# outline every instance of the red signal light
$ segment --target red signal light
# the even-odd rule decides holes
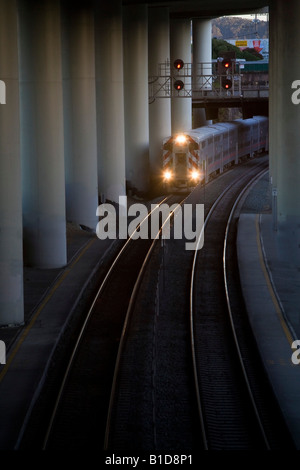
[[[222,62],[223,67],[228,70],[229,69],[231,65],[231,61],[228,59],[224,59]]]
[[[182,90],[184,87],[184,83],[180,80],[176,80],[174,83],[174,88],[178,91]]]
[[[222,87],[227,90],[229,90],[232,86],[232,81],[228,79],[223,79],[222,82]]]
[[[184,63],[183,60],[179,59],[178,59],[174,61],[174,67],[178,70],[182,69],[184,67]]]

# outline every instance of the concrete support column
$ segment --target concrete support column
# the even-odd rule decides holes
[[[191,51],[191,21],[187,19],[172,19],[170,22],[170,37],[171,57],[170,61],[171,71],[171,76],[174,71],[173,62],[177,59],[182,59],[185,64],[191,64],[192,60]],[[171,99],[171,111],[172,133],[181,132],[192,128],[192,99],[188,97],[175,97]]]
[[[270,29],[269,34],[269,52],[270,50],[269,59],[269,164],[270,176],[273,188],[277,190],[277,171],[276,166],[277,164],[275,156],[277,144],[276,140],[278,132],[277,127],[280,126],[280,119],[278,119],[277,101],[279,97],[277,96],[278,92],[278,55],[277,51],[278,43],[278,36],[279,32],[277,23],[279,19],[277,12],[276,3],[272,3],[269,8]],[[273,210],[277,210],[275,206]]]
[[[150,177],[154,184],[161,180],[162,162],[162,143],[163,139],[171,134],[171,103],[169,98],[157,98],[149,106],[149,151]],[[169,22],[169,8],[149,8],[149,28],[148,32],[149,70],[149,76],[157,76],[159,73],[159,63],[165,63],[170,57]]]
[[[19,108],[19,77],[18,62],[17,9],[15,0],[0,0],[0,78],[5,84],[5,98],[6,103],[0,104],[0,243],[0,326],[12,324],[21,324],[24,320],[23,293],[22,211],[21,176]]]
[[[67,220],[78,224],[82,224],[95,229],[97,223],[96,210],[98,202],[97,151],[96,102],[95,72],[94,29],[94,20],[93,11],[87,7],[79,8],[67,9],[64,15],[63,42],[63,72],[65,143],[66,182],[66,208]]]
[[[122,31],[122,15],[121,0],[112,0],[108,2],[96,2],[95,31],[96,81],[97,125],[98,155],[98,182],[101,199],[118,202],[119,196],[126,195],[125,184],[125,148],[124,125],[124,102],[123,79],[123,54]]]
[[[67,260],[66,251],[65,187],[64,162],[63,111],[61,56],[61,40],[60,5],[58,0],[46,0],[42,2],[36,2],[32,0],[21,0],[19,4],[20,35],[19,39],[20,55],[20,87],[21,109],[21,142],[23,186],[24,258],[27,264],[39,267],[52,268],[64,266]]]
[[[212,33],[211,20],[207,20],[196,18],[192,20],[192,35],[193,39],[192,48],[192,57],[193,65],[192,69],[193,73],[193,96],[195,94],[194,90],[211,90],[212,85],[212,81],[209,77],[212,73],[211,60],[212,62]],[[193,128],[195,128],[209,124],[211,121],[206,120],[205,108],[193,108]],[[206,76],[202,78],[201,75]]]
[[[296,0],[292,0],[288,3],[283,0],[276,0],[270,13],[270,28],[273,35],[275,27],[277,32],[276,49],[271,51],[272,57],[272,73],[270,73],[272,107],[276,103],[270,115],[270,125],[272,142],[271,146],[272,156],[272,169],[276,168],[277,192],[278,190],[277,205],[278,233],[281,251],[300,268],[300,160],[299,156],[300,138],[299,132],[300,124],[300,104],[292,103],[292,95],[296,90],[292,88],[293,81],[300,80],[300,61],[294,58],[300,39],[299,21],[300,15],[300,3]],[[272,83],[275,75],[276,81]],[[300,89],[298,81],[297,88]]]
[[[124,8],[124,62],[125,116],[125,137],[126,159],[126,177],[129,187],[131,186],[141,192],[147,191],[149,183],[149,123],[148,100],[148,11],[147,5],[129,6]]]

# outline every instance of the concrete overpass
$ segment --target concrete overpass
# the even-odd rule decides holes
[[[300,161],[298,157],[300,109],[291,99],[293,82],[300,79],[300,62],[294,59],[299,33],[300,4],[297,0],[249,1],[231,0],[159,1],[129,0],[91,1],[43,0],[0,0],[0,79],[5,84],[6,102],[0,106],[0,325],[19,324],[23,322],[23,265],[51,268],[63,266],[67,263],[66,238],[66,221],[96,227],[96,207],[101,200],[116,200],[126,193],[126,181],[141,191],[147,191],[153,175],[160,170],[160,148],[162,139],[173,131],[191,128],[192,121],[192,99],[157,100],[153,105],[148,105],[148,76],[156,73],[158,63],[179,58],[191,63],[191,20],[193,26],[193,63],[210,60],[210,18],[218,16],[248,12],[267,6],[270,11],[270,165],[274,202],[274,226],[277,230],[280,247],[287,247],[295,253],[295,262],[299,263],[300,199],[299,195]],[[292,242],[286,243],[287,234],[292,235]]]

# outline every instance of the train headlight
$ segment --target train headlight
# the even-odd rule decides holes
[[[178,135],[177,135],[175,139],[175,143],[181,145],[185,144],[187,140],[186,136],[182,134]]]
[[[191,179],[195,181],[199,179],[200,177],[200,172],[197,170],[192,170],[191,173]]]
[[[165,172],[164,170],[164,179],[167,181],[171,180],[172,176],[172,174],[170,170],[166,170]]]

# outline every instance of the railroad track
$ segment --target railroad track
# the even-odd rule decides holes
[[[185,452],[190,454],[209,449],[291,449],[291,442],[280,412],[267,379],[249,327],[237,276],[238,271],[235,250],[235,227],[239,209],[238,196],[246,185],[258,177],[258,172],[266,170],[266,163],[251,161],[224,174],[204,187],[198,187],[185,202],[205,202],[206,216],[205,241],[203,249],[195,252],[184,250],[184,240],[140,240],[128,244],[110,271],[114,279],[103,281],[103,291],[97,295],[80,334],[47,426],[43,426],[42,449],[96,448],[108,452]],[[164,199],[169,204],[183,202],[181,196]]]
[[[195,384],[203,444],[205,450],[248,450],[253,449],[276,450],[292,448],[291,439],[263,369],[248,320],[239,284],[237,263],[235,249],[235,232],[237,216],[237,208],[246,190],[252,184],[268,170],[254,168],[243,177],[234,182],[222,192],[210,209],[205,222],[205,249],[195,252],[191,279],[190,302],[191,338]]]
[[[105,449],[110,452],[142,452],[177,453],[178,449],[194,456],[198,455],[199,451],[217,449],[235,450],[246,449],[292,449],[291,440],[270,386],[266,378],[257,349],[247,322],[247,315],[236,277],[235,240],[234,230],[236,220],[237,196],[250,180],[254,181],[260,171],[266,171],[266,165],[250,161],[242,168],[228,172],[204,188],[198,188],[187,201],[205,202],[207,217],[204,246],[195,257],[193,252],[186,252],[181,240],[169,240],[165,246],[157,246],[148,268],[122,363],[109,441]],[[238,344],[242,350],[243,362],[238,355],[234,335],[239,337]],[[156,291],[158,299],[155,305],[150,305],[146,298],[153,298]],[[230,318],[227,302],[230,302],[231,314],[235,319]],[[191,311],[192,327],[189,319],[188,311]],[[227,260],[224,268],[223,263],[224,253]],[[191,361],[191,341],[194,349]],[[231,321],[237,330],[232,331]],[[224,280],[226,270],[226,291]]]
[[[96,447],[101,449],[106,436],[105,434],[110,416],[117,379],[119,363],[122,355],[122,346],[127,334],[127,329],[138,289],[153,248],[157,240],[152,238],[134,240],[134,232],[117,255],[105,277],[93,301],[77,339],[60,386],[43,440],[42,449],[71,449]],[[182,201],[182,196],[169,196],[161,201],[159,205],[168,202],[169,205],[176,204]],[[149,214],[149,219],[157,209],[155,208]],[[147,217],[140,225],[149,221]]]

